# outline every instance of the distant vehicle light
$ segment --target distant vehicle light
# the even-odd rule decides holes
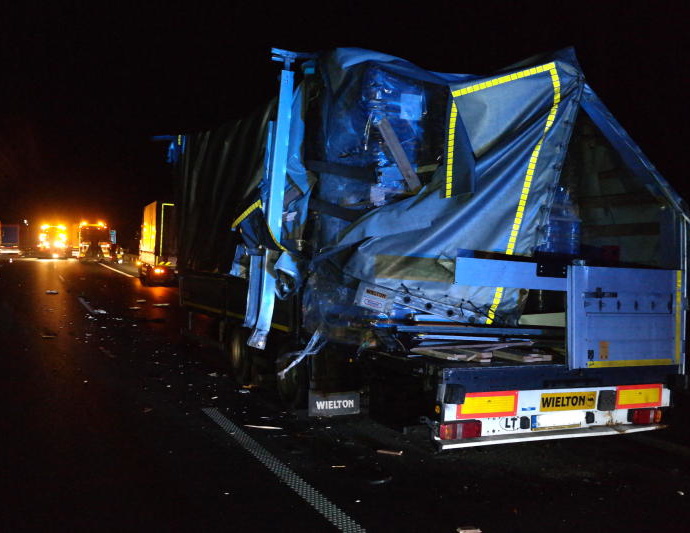
[[[155,274],[163,274],[165,273],[165,269],[163,268],[157,267],[153,269],[153,270]]]
[[[43,241],[47,240],[47,234],[43,233],[39,235],[39,241],[43,242]]]
[[[56,248],[65,248],[66,246],[65,242],[58,240],[57,240],[53,242],[53,246]]]
[[[57,226],[59,230],[66,231],[66,229],[67,229],[65,225],[61,224]]]
[[[40,229],[43,230],[45,230],[49,228],[50,226],[46,224],[42,225]]]
[[[59,256],[59,254],[55,253],[53,253],[52,256],[52,258],[57,259]]]

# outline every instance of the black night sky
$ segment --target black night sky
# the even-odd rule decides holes
[[[153,134],[182,132],[211,127],[254,109],[274,93],[278,65],[270,62],[270,46],[302,51],[314,51],[340,46],[369,48],[399,56],[430,70],[484,74],[538,53],[574,45],[587,80],[659,170],[687,198],[690,192],[685,176],[688,130],[688,31],[682,2],[385,2],[381,1],[305,4],[253,1],[240,3],[172,2],[163,3],[29,2],[1,14],[0,26],[0,221],[8,223],[21,220],[103,218],[118,230],[119,241],[127,243],[137,230],[142,205],[171,194],[171,174],[165,162],[165,145],[149,141]]]

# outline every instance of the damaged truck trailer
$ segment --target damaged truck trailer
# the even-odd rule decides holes
[[[309,414],[319,416],[365,412],[374,418],[400,427],[426,423],[439,449],[534,440],[604,435],[658,429],[674,389],[686,387],[685,348],[687,207],[619,125],[586,82],[571,49],[532,59],[487,76],[430,72],[396,57],[360,49],[341,49],[312,55],[273,49],[273,59],[282,65],[277,99],[249,116],[204,132],[176,137],[169,152],[175,164],[180,296],[189,313],[190,333],[211,322],[240,382],[273,385],[291,408],[308,401]]]

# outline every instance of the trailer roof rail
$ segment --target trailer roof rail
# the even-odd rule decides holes
[[[316,57],[316,55],[312,53],[308,53],[296,52],[284,50],[277,48],[272,48],[271,50],[272,60],[278,62],[283,62],[285,70],[290,70],[292,63],[298,60],[303,60],[312,59]]]

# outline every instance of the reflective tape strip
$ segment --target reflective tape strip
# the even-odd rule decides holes
[[[469,419],[486,417],[509,416],[514,416],[517,410],[518,396],[518,391],[502,391],[498,392],[468,393],[465,397],[464,403],[458,405],[456,415],[457,419]]]
[[[262,204],[261,200],[258,200],[251,205],[232,223],[231,228],[233,229],[239,225],[244,219],[256,209],[262,208]]]
[[[662,384],[654,384],[652,385],[645,385],[623,386],[617,387],[616,392],[616,409],[651,407],[656,407],[661,405],[662,397]]]
[[[312,486],[264,448],[239,427],[220,413],[217,408],[205,408],[201,410],[217,424],[241,446],[258,460],[284,483],[309,504],[340,531],[348,533],[354,533],[365,532],[366,530]]]
[[[523,221],[524,213],[540,152],[547,133],[554,123],[561,98],[560,89],[560,81],[555,63],[551,63],[532,69],[518,73],[519,77],[524,77],[548,71],[551,77],[553,92],[553,100],[542,135],[531,154],[525,174],[523,185],[505,253],[512,256],[515,251],[518,235]],[[486,324],[491,324],[495,318],[495,312],[500,303],[503,296],[503,287],[498,287],[495,292],[493,302],[487,313]]]
[[[454,101],[451,99],[451,107],[450,111],[447,150],[446,165],[446,178],[445,197],[447,198],[451,197],[453,180],[452,180],[454,157],[455,127],[456,128],[458,109]]]
[[[267,228],[271,237],[280,250],[285,252],[287,250],[276,238],[273,232],[270,227],[267,224]]]
[[[644,366],[664,366],[673,364],[673,360],[669,358],[664,359],[649,359],[627,360],[597,361],[587,361],[587,367],[590,368],[619,367]]]
[[[675,354],[674,358],[676,364],[680,364],[682,348],[682,334],[683,330],[682,325],[682,270],[677,270],[676,273],[675,309]]]
[[[181,304],[187,307],[190,307],[222,315],[224,314],[228,316],[239,319],[244,319],[246,315],[237,313],[225,310],[225,314],[222,309],[191,302],[185,300]],[[276,323],[271,323],[271,328],[281,331],[286,332],[290,332],[291,328],[285,325],[280,324]]]

